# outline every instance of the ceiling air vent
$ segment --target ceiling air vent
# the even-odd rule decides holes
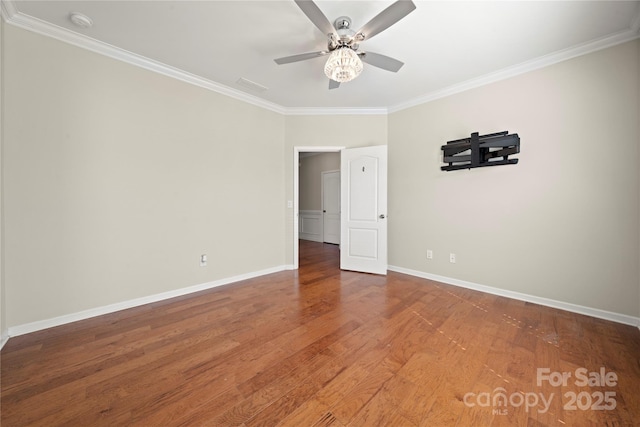
[[[268,88],[259,84],[244,78],[239,78],[236,83],[239,85],[251,90],[258,92],[263,92],[267,90]]]

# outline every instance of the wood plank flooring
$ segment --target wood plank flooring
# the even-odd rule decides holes
[[[391,272],[386,277],[339,271],[337,246],[301,241],[300,270],[283,272],[10,339],[1,352],[1,426],[487,426],[640,426],[640,329]],[[594,374],[605,370],[606,383],[599,382]]]

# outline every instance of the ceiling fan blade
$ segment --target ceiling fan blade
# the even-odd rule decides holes
[[[398,72],[404,63],[400,61],[390,57],[380,54],[370,52],[367,52],[359,54],[360,59],[364,62],[370,65],[389,71],[394,72]]]
[[[329,90],[336,89],[340,86],[340,82],[338,82],[332,79],[329,79]]]
[[[314,2],[310,0],[294,0],[303,12],[312,22],[323,34],[328,35],[336,32],[335,28],[324,14]]]
[[[295,62],[311,59],[323,56],[328,54],[330,52],[324,51],[319,51],[315,52],[312,52],[294,55],[281,58],[278,58],[273,61],[280,65]]]
[[[362,33],[367,40],[388,28],[406,16],[416,8],[415,4],[410,0],[398,0],[380,13],[363,26],[356,34]]]

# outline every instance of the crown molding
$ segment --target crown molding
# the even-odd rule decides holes
[[[313,108],[300,107],[288,108],[204,78],[188,72],[125,50],[39,19],[19,12],[16,8],[14,0],[0,0],[0,12],[5,22],[20,28],[70,44],[123,62],[219,93],[250,104],[285,115],[375,115],[388,113],[386,108]]]
[[[628,30],[622,31],[603,38],[575,46],[547,55],[476,78],[429,93],[404,103],[398,104],[388,108],[389,113],[397,112],[412,107],[450,96],[459,93],[513,77],[558,63],[580,56],[640,38],[640,11]]]
[[[425,94],[408,101],[387,107],[359,108],[325,107],[285,107],[182,70],[125,50],[19,12],[15,5],[15,0],[0,0],[0,14],[6,22],[17,27],[59,40],[94,52],[118,60],[191,84],[198,86],[271,111],[285,115],[386,115],[506,79],[552,65],[570,59],[640,38],[640,6],[632,19],[628,29],[609,36],[559,51],[473,79]]]
[[[188,72],[128,51],[44,21],[21,13],[16,9],[13,0],[1,0],[1,7],[2,16],[6,22],[17,27],[67,43],[123,62],[219,93],[256,106],[282,114],[287,111],[284,107],[249,94],[212,81]]]
[[[3,19],[7,22],[8,22],[10,18],[16,14],[17,14],[17,11],[13,0],[0,0],[0,14]]]
[[[306,116],[314,115],[388,115],[388,109],[383,107],[377,108],[358,108],[336,107],[319,108],[311,107],[293,107],[285,109],[285,115],[308,115]]]

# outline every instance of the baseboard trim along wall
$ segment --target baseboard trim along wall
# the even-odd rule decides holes
[[[134,299],[78,312],[53,318],[12,327],[8,327],[8,336],[3,338],[1,344],[0,349],[9,338],[61,325],[123,310],[176,297],[205,290],[216,287],[254,278],[265,275],[287,270],[287,266],[283,265],[250,273],[243,274],[231,277],[175,290]]]
[[[2,349],[8,340],[10,336],[2,334],[4,335],[0,336],[0,350]]]
[[[0,337],[0,350],[4,346],[10,337],[17,336],[98,316],[201,291],[286,270],[293,270],[293,264],[280,266],[205,283],[162,293],[139,298],[44,320],[7,328],[9,333]],[[640,317],[636,317],[573,304],[492,287],[461,280],[395,266],[388,266],[389,270],[450,285],[458,286],[491,294],[538,304],[615,322],[640,327]]]
[[[388,270],[435,281],[446,284],[462,287],[487,293],[550,307],[619,323],[631,325],[640,328],[640,317],[636,317],[583,306],[555,300],[492,287],[478,284],[466,281],[395,266],[388,266]]]

